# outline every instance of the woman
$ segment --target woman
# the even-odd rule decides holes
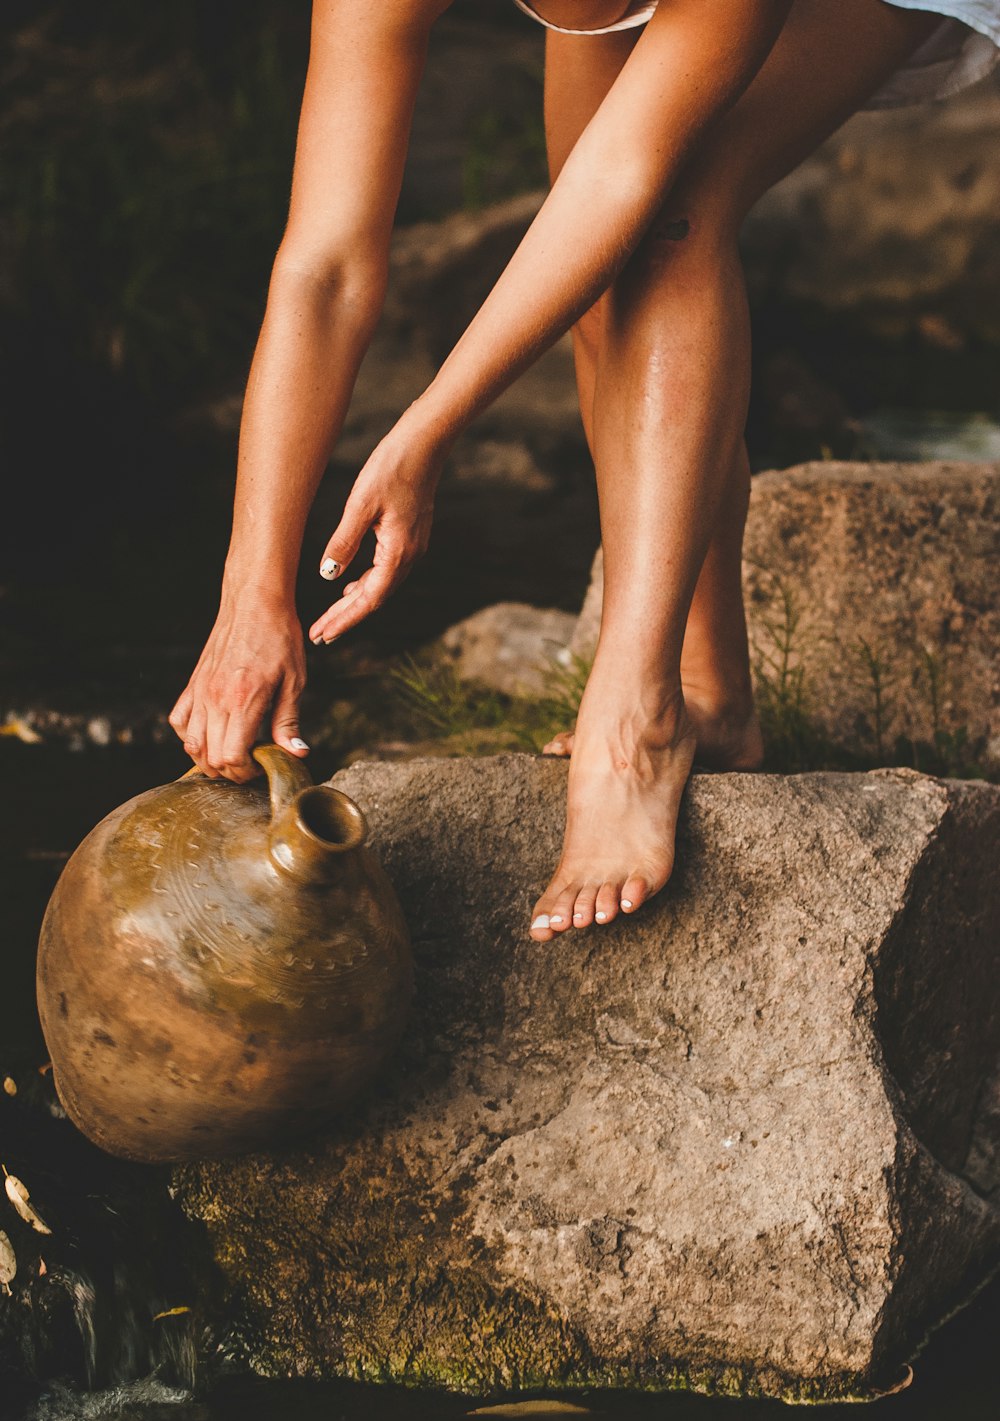
[[[320,562],[322,577],[342,577],[369,529],[378,537],[374,562],[308,630],[315,645],[332,642],[380,606],[427,545],[441,464],[458,433],[571,325],[581,411],[597,474],[605,563],[604,624],[574,733],[546,748],[572,754],[563,856],[529,923],[535,941],[637,910],[670,877],[678,804],[694,760],[731,770],[755,768],[763,750],[753,706],[740,580],[740,551],[750,483],[743,435],[748,396],[749,329],[736,235],[751,205],[860,107],[949,92],[987,71],[1000,46],[1000,0],[940,0],[923,10],[899,0],[515,0],[548,26],[544,101],[552,191],[500,279],[424,394],[409,407],[364,465]],[[242,781],[255,773],[249,751],[269,708],[273,739],[297,756],[308,753],[296,721],[305,661],[293,593],[305,518],[347,409],[356,373],[380,312],[409,125],[431,27],[450,0],[315,0],[311,54],[302,110],[288,225],[276,258],[241,425],[234,523],[217,623],[170,721],[203,772]]]

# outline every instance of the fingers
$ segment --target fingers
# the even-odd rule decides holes
[[[207,732],[207,761],[213,771],[241,784],[253,778],[260,772],[250,754],[272,693],[270,687],[259,687],[248,669],[241,669],[232,674],[209,708]]]
[[[207,766],[206,772],[213,778],[224,775],[226,765],[224,749],[225,735],[228,724],[229,716],[224,710],[210,703],[207,709],[207,717],[205,759]]]
[[[258,737],[260,715],[252,711],[229,714],[223,733],[220,764],[216,767],[223,776],[238,783],[244,783],[259,775],[259,770],[251,755],[252,748]]]
[[[274,707],[272,719],[272,737],[275,743],[298,757],[305,757],[309,751],[308,743],[300,736],[298,720],[298,707],[301,690],[291,679],[287,678],[282,685]]]
[[[353,491],[346,503],[341,521],[325,547],[320,564],[320,574],[324,579],[332,581],[339,577],[355,556],[374,519],[374,511]]]
[[[194,693],[190,682],[179,698],[169,715],[168,722],[183,742],[185,738],[194,702]]]
[[[195,698],[183,739],[184,750],[203,773],[210,774],[206,756],[207,709],[202,699]]]
[[[208,695],[194,694],[192,709],[183,738],[185,749],[200,770],[210,778],[224,777],[242,783],[254,778],[259,772],[251,754],[270,694],[264,690],[248,691],[242,677],[237,677],[236,683],[224,690],[208,688]]]
[[[170,722],[197,767],[210,778],[224,777],[240,783],[260,774],[251,752],[262,731],[262,724],[275,697],[273,723],[276,741],[291,754],[304,755],[309,749],[297,730],[297,707],[306,681],[301,629],[292,607],[278,608],[265,603],[237,618],[222,612],[196,668],[169,716]]]
[[[312,624],[307,635],[314,644],[332,641],[359,623],[381,606],[395,588],[403,581],[414,561],[426,549],[430,527],[430,509],[419,516],[404,522],[380,518],[375,527],[377,539],[373,565],[355,581],[347,585],[339,602],[333,605]]]
[[[343,597],[318,618],[309,631],[310,640],[315,644],[328,643],[358,624],[384,603],[396,586],[404,579],[409,567],[409,562],[387,560],[372,567],[347,589]]]

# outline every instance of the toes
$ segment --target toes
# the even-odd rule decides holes
[[[556,932],[564,932],[573,925],[573,910],[578,891],[578,884],[573,884],[561,890],[549,911],[549,927]]]
[[[530,937],[537,942],[550,942],[556,934],[550,927],[550,915],[539,903],[532,914],[529,932]]]
[[[572,732],[560,732],[551,739],[543,748],[542,753],[548,755],[563,757],[567,757],[571,755],[574,736]]]
[[[573,911],[573,925],[577,928],[584,928],[593,924],[597,894],[597,885],[588,885],[583,888],[577,896]]]
[[[620,890],[618,885],[605,882],[600,888],[597,894],[595,909],[595,921],[599,924],[611,923],[617,915],[619,910],[619,896]]]
[[[646,900],[649,896],[649,888],[646,880],[642,876],[632,875],[625,883],[621,891],[620,906],[623,912],[628,913],[636,911]]]
[[[529,932],[533,940],[540,942],[550,942],[555,936],[560,924],[553,928],[551,924],[552,916],[562,916],[557,905],[560,900],[560,891],[551,884],[546,892],[537,902],[531,916]]]

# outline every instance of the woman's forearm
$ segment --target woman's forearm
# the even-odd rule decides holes
[[[300,120],[288,226],[274,266],[265,318],[251,370],[241,428],[233,534],[226,567],[225,589],[256,588],[291,600],[306,518],[332,447],[342,426],[359,366],[381,309],[388,265],[388,246],[401,180],[412,113],[433,22],[451,0],[381,0],[377,6],[358,5],[357,0],[314,0],[310,58]]]
[[[735,101],[764,60],[787,14],[791,0],[714,0],[716,14],[711,27],[704,24],[704,0],[670,0],[659,7],[600,109],[575,146],[544,205],[493,290],[412,412],[433,440],[447,444],[592,305],[623,266],[664,199],[692,145],[711,122]]]
[[[361,361],[371,337],[384,294],[384,275],[378,270],[355,266],[329,272],[286,267],[279,256],[272,278],[266,313],[250,371],[241,424],[233,527],[224,580],[224,590],[243,594],[250,590],[291,602],[305,523],[332,448],[340,432]]]

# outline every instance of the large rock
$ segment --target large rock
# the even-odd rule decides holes
[[[856,313],[890,333],[913,332],[934,343],[961,345],[966,337],[1000,339],[1000,169],[993,158],[1000,136],[1000,93],[994,78],[944,103],[857,114],[757,205],[744,228],[743,252],[752,299],[762,302],[769,297],[827,311]]]
[[[761,199],[747,220],[741,242],[749,287],[756,304],[776,299],[830,312],[856,314],[890,334],[913,332],[935,343],[962,342],[969,336],[1000,340],[1000,168],[994,158],[1000,138],[1000,93],[994,78],[941,104],[858,114]],[[401,229],[394,237],[387,319],[394,328],[408,330],[437,363],[443,359],[505,265],[545,196],[537,190],[450,217]]]
[[[675,879],[638,917],[539,947],[526,936],[527,914],[556,858],[562,828],[565,764],[520,755],[490,759],[355,765],[334,780],[363,805],[414,932],[418,1002],[404,1047],[378,1094],[330,1134],[293,1152],[186,1169],[178,1180],[186,1209],[205,1222],[219,1263],[244,1308],[236,1337],[252,1367],[265,1374],[342,1375],[458,1388],[471,1393],[601,1386],[696,1388],[808,1398],[867,1393],[895,1376],[933,1325],[1000,1262],[995,1111],[976,1107],[1000,1051],[999,789],[914,775],[695,776],[684,804]]]
[[[452,662],[460,678],[484,684],[511,695],[543,695],[552,688],[553,675],[571,666],[572,656],[569,648],[578,619],[558,609],[537,608],[524,603],[499,603],[482,609],[446,630],[439,642],[440,651]]]
[[[940,749],[945,736],[952,751],[995,771],[1000,762],[1000,464],[855,464],[824,462],[759,475],[754,479],[744,552],[744,586],[759,692],[793,699],[800,694],[806,716],[833,744],[872,755],[890,753],[898,737]],[[599,553],[572,645],[575,654],[591,655],[600,626],[603,566]]]

